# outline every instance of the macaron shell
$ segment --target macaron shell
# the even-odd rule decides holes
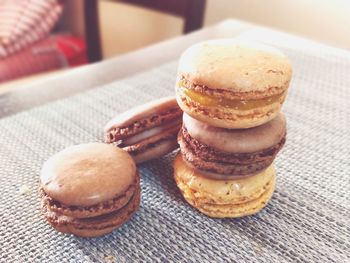
[[[264,192],[257,198],[247,202],[236,204],[224,204],[206,203],[198,202],[198,199],[191,194],[191,190],[187,190],[185,185],[182,189],[184,197],[188,203],[201,212],[206,215],[210,217],[217,218],[235,218],[252,215],[257,213],[263,209],[267,204],[271,198],[273,194],[275,187],[276,181],[276,177],[274,176],[267,187],[266,187]]]
[[[266,187],[275,176],[275,170],[272,164],[265,170],[255,175],[243,178],[232,180],[216,180],[207,178],[187,165],[183,160],[180,153],[175,157],[174,166],[174,176],[179,188],[185,192],[191,191],[197,200],[201,200],[205,203],[207,202],[217,204],[240,204],[257,198],[264,192]]]
[[[141,194],[140,187],[138,187],[135,193],[130,201],[123,207],[117,211],[109,214],[97,217],[92,218],[78,219],[61,215],[51,211],[43,204],[42,210],[48,222],[57,230],[64,233],[70,233],[82,237],[95,237],[104,235],[110,232],[124,224],[129,220],[138,209],[140,205],[141,198]]]
[[[133,108],[118,115],[107,123],[104,129],[106,133],[107,132],[113,129],[118,128],[125,127],[129,126],[138,121],[148,118],[153,115],[159,115],[168,110],[172,108],[178,108],[176,101],[174,97],[166,97],[157,100],[151,101]]]
[[[48,159],[43,166],[40,179],[42,188],[51,197],[57,201],[67,206],[90,206],[105,202],[125,193],[126,190],[134,183],[136,175],[136,166],[134,161],[130,155],[121,149],[111,145],[100,143],[88,143],[69,147]]]
[[[210,88],[228,90],[236,92],[246,92],[266,90],[272,87],[278,87],[285,88],[291,77],[292,71],[290,62],[284,54],[275,48],[261,44],[244,41],[240,41],[233,39],[219,39],[205,41],[194,45],[187,49],[182,55],[179,62],[178,70],[178,74],[184,76],[190,81],[197,84],[204,85]]]
[[[274,146],[282,140],[286,133],[286,121],[283,114],[279,113],[277,117],[268,122],[263,125],[249,129],[228,129],[218,128],[199,121],[186,114],[183,115],[183,123],[191,137],[199,141],[204,144],[214,148],[223,152],[232,153],[254,153]]]
[[[89,238],[93,237],[97,237],[105,235],[111,232],[115,229],[119,227],[118,225],[116,226],[108,227],[100,229],[80,229],[75,227],[71,225],[55,225],[51,224],[56,230],[63,233],[72,234],[79,237]]]
[[[129,146],[123,147],[124,150],[131,154],[131,155],[137,163],[141,163],[164,156],[165,154],[169,153],[178,147],[177,140],[177,135],[181,127],[181,123],[177,123],[179,124],[175,126],[158,134],[137,143]]]
[[[178,148],[178,146],[177,141],[172,138],[170,138],[158,142],[154,147],[151,147],[147,149],[142,152],[135,155],[133,155],[135,162],[139,164],[151,160],[155,159],[160,158],[173,151]]]
[[[242,129],[255,127],[263,124],[275,118],[279,113],[285,98],[286,94],[278,99],[277,101],[271,104],[249,110],[237,110],[233,108],[229,108],[217,106],[217,107],[204,106],[193,100],[177,89],[176,90],[177,97],[177,101],[181,109],[186,113],[192,117],[198,120],[206,123],[212,126],[230,129]]]

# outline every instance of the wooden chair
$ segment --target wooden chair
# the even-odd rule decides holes
[[[116,2],[126,3],[136,5],[182,17],[184,20],[184,24],[183,33],[187,33],[193,31],[202,27],[204,14],[205,10],[206,0],[120,0]],[[98,0],[85,0],[84,3],[85,28],[88,56],[90,62],[95,62],[102,59],[99,25],[98,4]]]

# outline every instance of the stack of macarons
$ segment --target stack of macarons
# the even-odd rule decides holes
[[[286,120],[280,110],[286,96],[292,73],[291,65],[286,56],[274,48],[258,44],[245,43],[229,39],[221,39],[203,42],[195,45],[186,50],[181,57],[178,70],[178,77],[176,85],[176,96],[178,104],[184,112],[183,117],[183,124],[178,136],[180,152],[175,159],[174,166],[174,174],[175,180],[185,199],[193,206],[203,213],[211,217],[239,217],[254,214],[266,206],[274,191],[276,182],[276,174],[273,162],[277,154],[284,145],[286,138]]]
[[[59,231],[85,237],[94,237],[108,233],[128,221],[139,208],[141,196],[140,179],[136,165],[165,155],[180,146],[180,151],[174,159],[174,178],[186,201],[209,217],[239,217],[256,213],[262,209],[272,197],[276,182],[276,174],[273,162],[286,141],[286,120],[280,109],[286,96],[292,72],[291,66],[286,56],[276,49],[262,45],[255,45],[222,39],[209,41],[197,44],[185,51],[180,60],[176,88],[176,97],[163,98],[136,107],[114,117],[105,127],[105,143],[90,143],[71,146],[52,156],[44,163],[40,178],[40,191],[43,214],[48,222]]]

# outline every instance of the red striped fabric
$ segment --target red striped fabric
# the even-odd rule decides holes
[[[57,0],[0,0],[0,58],[3,58],[18,51],[31,44],[47,36],[59,18],[63,10],[61,3]]]
[[[36,42],[10,56],[0,60],[0,83],[6,81],[29,75],[36,73],[48,71],[56,69],[64,68],[68,66],[75,66],[85,64],[87,63],[85,44],[83,40],[69,35],[55,35]]]

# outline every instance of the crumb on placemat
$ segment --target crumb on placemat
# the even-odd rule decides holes
[[[23,185],[19,187],[19,193],[23,195],[30,195],[32,191],[32,189],[27,185]]]
[[[116,260],[114,256],[110,255],[107,255],[104,257],[104,261],[107,263],[112,263],[116,262]]]

